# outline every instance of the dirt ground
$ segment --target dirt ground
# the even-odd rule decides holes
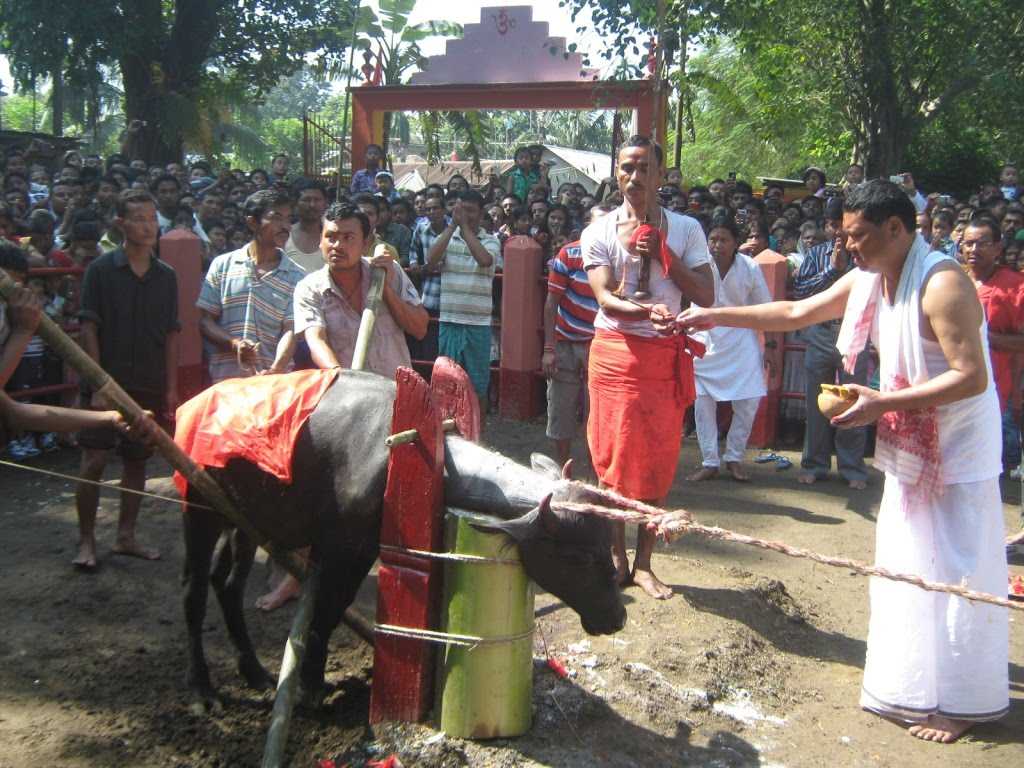
[[[537,623],[552,653],[565,660],[573,676],[563,681],[539,662],[535,665],[533,728],[522,738],[489,742],[456,741],[423,726],[367,726],[372,652],[344,627],[335,632],[327,677],[336,687],[321,711],[299,714],[292,724],[291,766],[311,767],[324,757],[358,767],[396,752],[406,766],[901,766],[1024,766],[1024,616],[1011,616],[1011,711],[1003,721],[981,727],[952,747],[923,743],[857,708],[868,613],[866,579],[838,570],[741,546],[690,538],[659,548],[655,569],[677,594],[668,603],[654,602],[635,589],[627,590],[628,625],[614,637],[587,638],[574,614],[547,595],[537,595]],[[153,564],[109,555],[118,508],[116,494],[104,494],[99,521],[101,568],[92,576],[71,569],[76,535],[72,485],[0,466],[0,704],[0,768],[39,766],[258,766],[273,698],[241,687],[219,611],[211,598],[205,641],[212,674],[225,702],[224,713],[203,718],[191,714],[184,686],[185,634],[179,589],[182,549],[177,507],[146,499],[140,529],[144,542],[161,547],[164,559]],[[868,491],[851,494],[837,479],[806,487],[796,484],[796,468],[778,472],[773,465],[749,465],[755,482],[745,485],[722,479],[692,487],[681,479],[697,465],[696,442],[687,439],[670,505],[687,507],[703,522],[816,550],[870,561],[881,477],[874,473]],[[250,607],[264,587],[264,568],[257,567],[249,583],[247,618],[262,659],[276,675],[292,610],[266,615]],[[521,460],[545,447],[541,422],[519,423],[493,419],[484,441]],[[35,465],[73,474],[78,456],[69,450],[33,461]],[[1006,523],[1015,525],[1020,501],[1019,484],[1005,483]],[[168,493],[167,467],[154,461],[150,489]],[[361,608],[372,616],[374,579],[371,574],[360,597]],[[1016,560],[1010,571],[1024,574],[1024,560]]]

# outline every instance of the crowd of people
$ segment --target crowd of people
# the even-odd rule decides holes
[[[876,464],[887,472],[883,510],[887,546],[879,559],[892,567],[993,591],[1002,571],[960,560],[961,553],[1002,551],[998,474],[1020,463],[1020,353],[1024,351],[1023,207],[1016,166],[1006,165],[998,180],[963,201],[919,190],[910,173],[873,181],[854,163],[837,186],[819,168],[806,169],[801,190],[770,179],[759,195],[736,175],[688,185],[677,167],[665,169],[661,147],[638,135],[618,151],[616,174],[593,189],[569,181],[553,189],[540,146],[518,148],[513,171],[476,189],[461,175],[414,192],[397,190],[382,147],[370,145],[345,194],[291,174],[287,156],[275,156],[268,171],[214,170],[207,161],[150,166],[136,158],[67,153],[53,169],[14,149],[4,156],[0,226],[0,267],[26,287],[0,316],[3,382],[8,390],[38,389],[60,374],[33,328],[43,311],[77,332],[80,343],[157,421],[167,423],[177,406],[178,278],[159,257],[159,237],[178,228],[199,238],[203,272],[197,303],[210,383],[270,373],[350,365],[373,269],[384,269],[383,306],[366,369],[391,378],[398,367],[445,354],[464,368],[486,414],[495,347],[496,279],[512,238],[533,238],[548,281],[541,369],[548,380],[547,434],[559,459],[567,460],[581,421],[587,422],[587,448],[600,483],[626,496],[660,506],[674,483],[686,411],[692,406],[703,465],[689,479],[710,482],[722,468],[736,481],[750,480],[742,465],[752,424],[765,388],[757,331],[805,329],[806,432],[800,482],[815,483],[836,469],[853,490],[866,487],[865,429],[879,422]],[[888,716],[917,721],[919,737],[943,742],[1005,711],[1005,647],[994,633],[1006,618],[945,632],[943,606],[882,589],[873,611],[863,706]],[[34,410],[2,396],[9,455],[23,460],[56,445],[55,432],[78,429],[83,479],[98,480],[113,448],[123,457],[123,488],[142,490],[150,447],[111,412],[101,393],[82,391],[80,403],[93,411]],[[673,596],[652,571],[654,532],[640,528],[632,567],[627,556],[624,525],[616,525],[611,544],[619,583],[636,583],[657,600]],[[84,483],[77,489],[80,541],[74,564],[85,571],[96,568],[96,487]],[[115,552],[152,560],[161,554],[137,541],[138,496],[123,495]],[[824,418],[815,403],[820,384],[847,383],[857,402],[843,417]],[[788,263],[790,299],[771,295],[754,257],[774,251]],[[908,614],[935,629],[933,649],[892,630]],[[259,604],[272,610],[296,595],[297,583],[284,579]],[[732,419],[720,457],[718,403],[731,402]],[[977,658],[969,673],[936,667],[936,658]],[[973,529],[962,510],[985,502],[985,520]],[[953,548],[927,560],[928,542],[941,539]],[[1002,441],[994,439],[988,423],[1002,424]],[[67,274],[84,267],[81,285]]]

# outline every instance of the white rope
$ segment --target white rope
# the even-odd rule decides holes
[[[379,551],[413,555],[430,559],[443,560],[457,562],[522,566],[522,560],[494,558],[475,555],[446,552],[433,552],[382,544]]]
[[[517,634],[492,637],[484,637],[452,633],[448,633],[425,629],[398,626],[387,624],[376,624],[373,629],[376,633],[393,636],[417,639],[440,644],[467,647],[471,650],[482,645],[491,645],[509,643],[531,638],[534,632],[534,626],[528,630]]]
[[[37,473],[77,483],[82,483],[117,492],[133,494],[175,504],[183,504],[184,500],[143,491],[126,488],[113,484],[115,481],[95,481],[54,471],[12,462],[0,459],[0,465]],[[214,511],[212,507],[188,502],[190,508]]]

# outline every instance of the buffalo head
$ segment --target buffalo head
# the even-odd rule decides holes
[[[534,509],[518,518],[476,526],[485,530],[500,531],[511,537],[518,546],[525,571],[539,586],[559,598],[579,615],[584,630],[589,634],[609,634],[619,631],[625,625],[626,615],[611,558],[610,524],[597,516],[552,510],[550,494]]]

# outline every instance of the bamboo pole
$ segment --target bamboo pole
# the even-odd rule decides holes
[[[296,614],[287,642],[282,664],[279,684],[272,712],[271,723],[268,730],[262,764],[262,768],[277,768],[282,765],[293,711],[296,701],[298,685],[288,684],[288,680],[297,680],[306,650],[309,627],[313,616],[319,579],[314,573],[304,583]]]

